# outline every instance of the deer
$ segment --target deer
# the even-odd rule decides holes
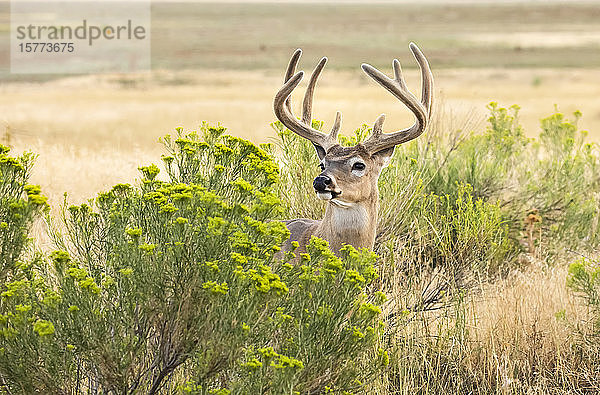
[[[320,220],[302,218],[283,221],[290,232],[290,238],[282,247],[282,252],[292,251],[292,242],[298,242],[298,252],[305,252],[311,237],[315,236],[327,241],[333,253],[337,255],[346,243],[357,249],[373,249],[376,237],[379,205],[378,180],[383,168],[389,164],[396,146],[417,138],[426,130],[430,118],[433,98],[433,75],[426,57],[414,43],[410,43],[409,47],[420,68],[422,85],[420,102],[409,90],[403,77],[400,62],[395,58],[392,63],[394,78],[389,77],[365,62],[360,66],[365,73],[404,104],[415,116],[415,123],[408,128],[388,133],[383,132],[385,114],[381,114],[374,123],[371,134],[365,141],[350,147],[341,146],[337,139],[341,124],[341,112],[337,112],[333,126],[328,134],[312,128],[312,103],[316,83],[327,61],[326,56],[320,60],[312,73],[307,86],[302,105],[302,116],[299,120],[292,112],[291,95],[303,78],[304,71],[295,72],[302,53],[301,49],[297,49],[292,56],[286,71],[283,85],[276,94],[274,100],[274,112],[279,121],[290,130],[313,144],[318,158],[321,172],[312,182],[316,197],[327,202],[324,217]]]

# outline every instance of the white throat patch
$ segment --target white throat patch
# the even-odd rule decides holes
[[[332,216],[332,221],[334,229],[348,229],[363,230],[367,225],[368,221],[368,217],[366,209],[362,205],[339,202],[350,206],[342,207],[334,205]],[[334,204],[335,199],[330,202]]]
[[[329,191],[325,191],[321,192],[317,192],[317,197],[322,200],[331,201],[332,201],[332,193]]]

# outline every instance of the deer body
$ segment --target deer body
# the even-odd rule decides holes
[[[309,242],[312,235],[328,241],[331,249],[337,254],[344,244],[349,244],[357,248],[372,248],[375,240],[377,220],[377,201],[352,204],[346,206],[342,206],[333,202],[327,205],[323,220],[301,219],[296,219],[284,221],[291,234],[289,240],[284,246],[284,250],[290,250],[292,241],[298,241],[300,248],[300,252],[304,252],[306,246]]]
[[[290,95],[300,82],[304,72],[294,73],[302,51],[297,50],[292,57],[286,73],[284,84],[275,97],[274,108],[276,116],[288,129],[312,142],[315,147],[322,173],[314,179],[313,186],[317,197],[328,202],[324,218],[320,220],[306,219],[296,219],[284,221],[291,234],[290,238],[283,247],[284,252],[290,250],[292,241],[297,241],[301,252],[305,252],[305,247],[313,235],[326,240],[334,253],[338,253],[344,244],[349,244],[357,248],[373,248],[376,236],[378,208],[378,188],[377,183],[379,175],[393,154],[395,146],[411,140],[419,136],[426,128],[430,115],[432,99],[433,78],[426,59],[416,45],[411,43],[410,47],[421,69],[422,75],[422,97],[420,101],[408,90],[402,76],[399,62],[394,60],[393,65],[395,78],[391,79],[369,65],[363,63],[362,68],[367,74],[405,104],[415,114],[416,120],[414,126],[392,133],[382,133],[385,115],[380,115],[374,124],[372,134],[367,140],[352,147],[343,147],[336,142],[341,123],[341,114],[338,112],[331,132],[327,135],[311,127],[312,99],[317,79],[328,59],[323,58],[312,73],[303,102],[303,114],[300,121],[291,112]]]

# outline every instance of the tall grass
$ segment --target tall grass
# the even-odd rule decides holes
[[[482,133],[464,133],[448,139],[449,133],[434,129],[427,141],[418,141],[397,151],[397,155],[412,161],[424,191],[417,198],[420,203],[435,195],[447,203],[448,213],[444,218],[435,210],[412,212],[406,210],[394,220],[420,224],[403,234],[394,232],[388,244],[403,246],[384,250],[384,268],[416,266],[416,270],[390,276],[393,300],[405,302],[394,307],[402,319],[389,323],[397,330],[390,340],[396,362],[391,364],[387,391],[403,393],[552,393],[597,391],[600,384],[598,378],[597,348],[582,345],[579,331],[589,332],[585,315],[564,289],[565,264],[576,254],[593,254],[598,246],[597,233],[600,208],[597,166],[600,162],[598,147],[585,141],[586,133],[577,129],[576,122],[580,114],[575,114],[573,121],[558,113],[542,120],[539,140],[526,139],[519,123],[517,106],[505,110],[492,102],[488,128]],[[408,245],[414,249],[410,253],[398,254]],[[448,260],[440,260],[440,251],[447,251]],[[558,286],[550,286],[551,279],[559,279]],[[423,238],[428,232],[436,237]]]

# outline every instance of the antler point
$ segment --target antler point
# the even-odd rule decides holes
[[[298,71],[294,77],[295,78],[299,78],[301,80],[304,76],[304,71],[299,71],[299,73]]]
[[[424,58],[424,56],[421,51],[420,49],[415,43],[411,42],[410,47],[411,51],[415,57],[416,58],[420,57]]]

